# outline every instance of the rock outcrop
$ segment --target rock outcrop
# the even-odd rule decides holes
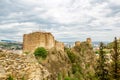
[[[40,64],[39,64],[33,55],[21,55],[10,53],[0,53],[0,80],[7,80],[8,77],[11,76],[16,80],[23,80],[23,78],[26,80],[41,80],[49,78],[47,79],[49,80],[50,73]]]
[[[43,47],[47,49],[50,49],[54,47],[55,48],[59,50],[65,51],[64,50],[64,43],[56,41],[54,38],[54,37],[51,33],[47,32],[35,32],[28,34],[24,34],[23,41],[23,52],[32,52],[38,47]]]
[[[51,80],[58,80],[58,75],[61,74],[61,78],[63,78],[60,80],[64,80],[65,77],[68,76],[68,72],[70,71],[71,67],[70,61],[66,53],[62,51],[58,51],[54,49],[50,49],[52,50],[49,50],[49,53],[45,61],[42,61],[41,64],[45,66],[44,67],[51,73]]]

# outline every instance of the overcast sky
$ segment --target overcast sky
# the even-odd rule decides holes
[[[0,40],[5,39],[13,40],[22,41],[22,38],[23,34],[29,33],[32,32],[37,31],[40,29],[39,28],[43,31],[51,32],[54,35],[57,40],[62,41],[82,41],[86,39],[87,37],[91,37],[93,41],[111,41],[113,40],[115,36],[120,37],[120,0],[0,0]]]

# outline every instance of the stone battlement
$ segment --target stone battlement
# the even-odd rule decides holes
[[[28,34],[24,34],[23,39],[23,52],[32,52],[38,47],[43,47],[47,49],[50,49],[54,47],[55,48],[58,50],[60,50],[64,51],[64,43],[58,42],[56,44],[56,40],[55,40],[53,35],[49,32],[35,32]],[[56,46],[59,45],[59,47]],[[61,44],[63,45],[60,45]]]

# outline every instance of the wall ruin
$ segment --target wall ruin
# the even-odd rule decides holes
[[[62,50],[63,51],[64,50],[63,46],[65,45],[63,43],[62,46],[59,46],[61,43],[62,42],[56,43],[56,42],[53,35],[51,33],[47,32],[34,32],[29,34],[24,34],[23,39],[23,52],[33,52],[36,48],[41,47],[43,47],[47,49],[50,49],[54,47],[58,50]],[[56,46],[58,45],[59,47]]]

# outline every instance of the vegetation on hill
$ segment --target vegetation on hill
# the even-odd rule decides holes
[[[50,50],[47,51],[46,49],[42,47],[38,47],[34,52],[34,56],[37,58],[34,60],[37,61],[36,59],[42,59],[40,63],[44,68],[50,72],[50,80],[119,80],[120,78],[120,44],[119,39],[118,41],[115,37],[115,40],[107,45],[105,45],[102,43],[100,43],[100,46],[96,55],[93,49],[92,45],[86,42],[81,42],[80,45],[75,46],[71,48],[65,48],[65,52],[63,51],[58,51],[54,48]],[[11,78],[13,77],[9,76],[9,80],[13,79]],[[5,55],[3,54],[0,56],[4,57]],[[2,50],[1,52],[3,53]],[[28,56],[27,54],[26,56]],[[8,61],[7,59],[6,61]],[[109,54],[106,54],[107,53]],[[32,62],[32,59],[31,60]]]
[[[120,46],[119,42],[115,36],[115,39],[113,43],[114,44],[113,49],[113,51],[111,51],[112,62],[111,63],[111,70],[110,68],[111,72],[112,79],[119,80],[120,80],[120,47],[118,46]]]
[[[102,43],[100,46],[100,50],[98,56],[99,54],[98,62],[97,63],[96,72],[97,76],[95,77],[99,78],[96,80],[120,80],[120,44],[119,39],[118,41],[116,37],[115,36],[115,40],[107,45],[107,47],[103,47]],[[109,54],[106,54],[104,50],[104,48],[110,50]]]
[[[90,46],[92,45],[85,42],[82,42],[80,46],[76,46],[71,49],[69,49],[69,48],[65,50],[71,62],[72,66],[70,67],[72,67],[70,73],[71,71],[70,77],[69,75],[66,79],[65,77],[65,80],[94,80],[95,73],[94,69],[95,63],[95,57],[92,46]]]
[[[100,47],[99,56],[97,63],[96,70],[96,78],[99,80],[110,80],[109,77],[109,69],[108,64],[110,64],[106,61],[108,60],[106,56],[105,51],[103,51],[103,47],[104,49],[103,44],[104,43],[100,43]]]
[[[93,50],[91,45],[85,42],[81,43],[80,46],[75,46],[74,48],[70,49],[66,49],[66,51],[70,60],[72,65],[71,72],[72,72],[71,75],[64,79],[67,80],[119,80],[120,78],[120,50],[119,52],[120,48],[120,44],[119,39],[118,41],[115,37],[115,41],[111,42],[112,46],[111,45],[108,49],[108,45],[110,44],[106,45],[102,43],[100,43],[100,47],[99,48],[98,53],[96,56]],[[99,57],[96,57],[97,56]]]

